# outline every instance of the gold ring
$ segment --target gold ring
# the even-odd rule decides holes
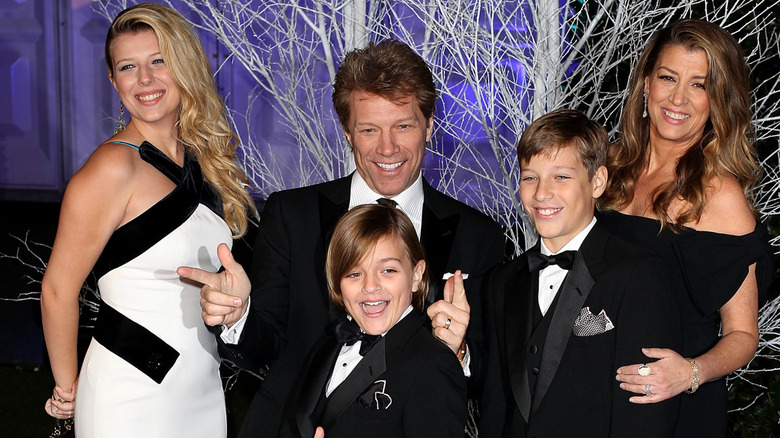
[[[448,317],[444,325],[445,330],[446,329],[449,329],[452,321],[450,317]]]

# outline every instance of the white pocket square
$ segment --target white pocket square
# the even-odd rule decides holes
[[[591,312],[589,307],[585,307],[581,309],[579,314],[574,323],[572,331],[573,335],[582,337],[598,335],[614,329],[614,325],[603,309],[596,316]]]
[[[444,274],[443,275],[442,279],[445,281],[454,276],[454,274],[449,272],[448,272]],[[464,280],[468,279],[469,275],[470,274],[464,273],[461,274],[463,279]]]

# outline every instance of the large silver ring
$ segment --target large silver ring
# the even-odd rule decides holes
[[[651,371],[652,371],[650,366],[646,364],[644,364],[638,367],[638,374],[641,376],[647,376],[651,375]]]
[[[449,329],[452,321],[450,317],[448,317],[443,327],[446,329]]]
[[[650,388],[650,384],[645,384],[645,395],[648,396],[652,395]]]

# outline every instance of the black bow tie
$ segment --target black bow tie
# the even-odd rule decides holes
[[[379,198],[376,200],[377,204],[378,204],[389,207],[398,207],[398,203],[394,200],[389,198],[383,197],[384,198]]]
[[[572,267],[576,252],[577,251],[567,251],[549,256],[542,254],[538,251],[535,251],[527,253],[527,258],[529,270],[533,272],[537,272],[551,265],[558,265],[561,269],[570,270]]]
[[[347,319],[338,323],[335,328],[336,339],[339,343],[348,345],[349,346],[354,345],[357,341],[361,341],[360,351],[360,355],[364,356],[373,345],[377,343],[382,336],[380,335],[371,335],[361,331],[357,323],[352,319]]]

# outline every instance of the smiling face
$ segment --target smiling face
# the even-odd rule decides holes
[[[432,119],[426,120],[419,108],[416,98],[412,95],[404,98],[400,104],[380,96],[356,90],[350,97],[350,118],[346,135],[349,142],[353,149],[356,167],[359,174],[373,191],[386,197],[394,197],[410,186],[419,176],[426,143],[430,138],[432,130]]]
[[[529,216],[548,249],[556,253],[589,224],[593,217],[596,200],[603,193],[607,179],[607,172],[604,166],[598,167],[592,179],[588,179],[588,171],[577,154],[575,146],[571,145],[553,151],[553,157],[543,153],[532,156],[530,160],[521,164],[520,196],[525,210]]]
[[[654,145],[666,142],[674,146],[682,146],[686,149],[700,139],[710,115],[710,108],[706,90],[706,82],[709,66],[705,52],[701,50],[690,51],[680,45],[672,45],[662,50],[653,71],[645,80],[645,91],[648,95],[647,104],[650,121],[650,140]]]
[[[339,282],[345,308],[365,333],[378,335],[386,332],[395,325],[412,300],[412,294],[417,292],[425,267],[425,262],[421,260],[413,267],[401,240],[390,236],[380,238],[373,250],[354,267],[346,272]]]
[[[135,33],[123,33],[114,40],[111,49],[111,57],[114,63],[110,79],[112,84],[117,91],[125,107],[131,115],[133,123],[155,124],[160,123],[174,125],[178,118],[178,107],[181,101],[178,89],[170,75],[162,57],[155,33],[151,29]]]

